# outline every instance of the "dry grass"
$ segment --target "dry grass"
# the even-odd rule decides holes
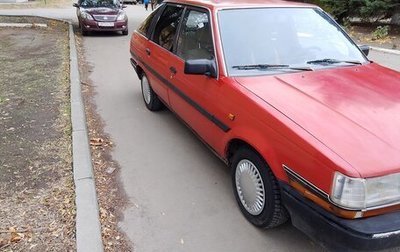
[[[366,44],[374,46],[381,47],[389,49],[395,49],[400,50],[400,27],[392,26],[387,37],[379,38],[379,39],[374,36],[374,31],[376,30],[376,26],[370,25],[354,25],[346,29],[350,35],[357,43],[362,44]]]
[[[54,21],[41,20],[50,26],[46,29],[0,29],[0,59],[2,63],[0,70],[0,134],[1,141],[0,148],[0,213],[0,251],[75,251],[75,212],[71,149],[71,131],[69,101],[69,55],[68,26]]]

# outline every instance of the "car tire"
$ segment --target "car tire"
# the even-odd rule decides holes
[[[158,111],[162,109],[163,108],[163,104],[158,97],[151,87],[150,83],[145,73],[142,77],[141,80],[141,84],[142,96],[145,104],[147,108],[151,111]]]
[[[88,35],[88,31],[86,29],[85,31],[83,27],[81,24],[80,28],[82,36],[87,36]]]
[[[128,35],[128,29],[123,31],[122,30],[122,35]]]
[[[248,221],[257,227],[267,229],[275,227],[285,223],[288,219],[288,214],[281,202],[281,196],[278,182],[271,170],[262,157],[250,148],[241,148],[233,156],[231,164],[231,172],[234,194],[241,211]]]

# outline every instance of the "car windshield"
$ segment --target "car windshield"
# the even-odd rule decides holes
[[[313,8],[253,8],[251,9],[228,9],[219,11],[218,16],[223,49],[227,71],[230,76],[239,76],[284,73],[329,67],[349,66],[369,62],[359,49],[330,17],[321,10]]]
[[[119,5],[119,1],[117,0],[83,0],[80,5],[83,7],[118,7]]]

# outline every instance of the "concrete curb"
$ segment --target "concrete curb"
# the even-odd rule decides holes
[[[5,27],[22,28],[31,28],[36,27],[43,28],[47,28],[47,24],[35,23],[0,23],[0,27]]]
[[[400,50],[387,49],[378,47],[370,46],[370,49],[376,51],[387,53],[392,54],[400,55]]]
[[[76,218],[76,238],[77,252],[84,252],[88,251],[95,252],[102,252],[104,251],[101,235],[101,226],[99,218],[99,209],[97,199],[94,174],[91,159],[91,154],[89,146],[88,133],[86,125],[86,120],[81,90],[77,53],[76,49],[74,32],[71,23],[69,23],[70,65],[71,99],[72,142],[73,154],[73,164],[76,200],[76,207],[77,211]]]

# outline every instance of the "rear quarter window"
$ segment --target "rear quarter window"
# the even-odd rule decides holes
[[[161,9],[161,7],[157,9],[158,11],[155,11],[150,14],[141,24],[138,29],[138,32],[144,36],[147,37],[149,37],[149,30],[153,20],[156,15],[156,13]]]

